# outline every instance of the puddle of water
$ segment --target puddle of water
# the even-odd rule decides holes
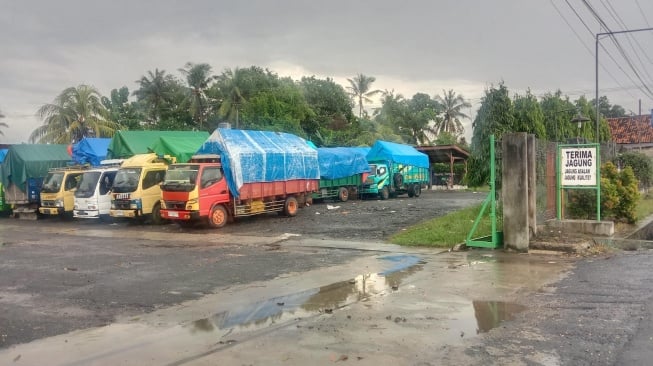
[[[448,329],[450,331],[461,337],[472,337],[482,333],[486,333],[492,329],[498,327],[505,321],[513,320],[517,314],[526,310],[525,306],[514,303],[498,301],[479,301],[475,300],[469,305],[463,307],[457,315],[450,319]]]
[[[226,330],[233,332],[253,331],[296,319],[323,313],[330,313],[337,309],[356,302],[365,301],[372,296],[386,292],[399,291],[402,280],[416,271],[421,270],[424,263],[420,257],[409,255],[391,255],[378,258],[393,264],[390,268],[379,273],[371,273],[359,275],[353,279],[339,282],[317,288],[243,305],[234,310],[219,312],[207,318],[199,319],[187,325],[191,332],[217,332],[221,334]]]
[[[498,327],[503,321],[512,320],[514,319],[515,315],[525,310],[525,306],[519,304],[499,301],[473,301],[474,312],[478,327],[478,331],[481,333],[487,332],[493,328]]]

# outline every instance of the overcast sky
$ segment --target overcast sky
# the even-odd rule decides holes
[[[298,79],[302,76],[331,77],[345,87],[348,79],[359,73],[376,77],[375,88],[393,90],[409,98],[418,91],[434,95],[447,88],[461,93],[475,105],[465,112],[474,116],[487,86],[504,81],[512,93],[523,93],[528,87],[536,94],[560,89],[574,99],[583,94],[592,99],[595,93],[594,34],[603,31],[582,0],[515,0],[365,1],[343,0],[317,1],[260,0],[142,1],[0,0],[0,109],[6,116],[0,143],[26,142],[30,132],[43,122],[34,116],[37,109],[67,87],[90,83],[107,96],[112,89],[126,86],[132,91],[136,89],[136,80],[155,67],[176,75],[186,62],[209,63],[217,74],[226,68],[257,66],[266,67],[281,75]],[[643,114],[651,111],[653,100],[643,90],[643,85],[608,39],[602,39],[606,49],[599,52],[601,94],[630,111],[638,114],[638,99],[642,100]],[[650,27],[653,22],[653,0],[587,0],[612,31]],[[653,31],[616,36],[645,85],[653,89]],[[471,121],[466,121],[466,136],[471,136]]]

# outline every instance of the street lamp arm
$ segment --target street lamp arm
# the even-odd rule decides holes
[[[608,35],[612,36],[617,34],[630,33],[640,32],[647,31],[653,31],[653,26],[648,28],[642,28],[629,30],[615,31],[596,33],[595,38],[595,98],[596,120],[596,142],[600,144],[599,133],[600,118],[599,105],[599,37],[602,36]]]

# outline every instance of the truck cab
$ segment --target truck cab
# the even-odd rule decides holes
[[[227,217],[227,211],[214,210],[214,207],[229,203],[231,197],[218,155],[210,157],[196,158],[192,159],[190,163],[182,164],[176,164],[169,166],[162,187],[162,203],[161,216],[165,219],[174,220],[180,223],[197,221],[201,218],[209,218],[209,223],[213,220],[217,222],[226,223]],[[221,217],[211,217],[214,215]]]
[[[377,195],[383,200],[402,194],[406,194],[410,197],[419,197],[421,194],[422,185],[427,185],[429,181],[429,169],[425,168],[402,164],[394,163],[387,161],[370,161],[370,174],[364,183],[362,193],[365,195]]]
[[[119,168],[119,164],[111,166],[104,166],[92,169],[83,173],[78,187],[74,195],[74,218],[83,218],[100,219],[109,216],[111,205],[111,188]]]
[[[110,216],[118,218],[138,218],[151,217],[152,223],[157,224],[163,223],[160,212],[161,190],[160,185],[163,181],[169,164],[174,162],[174,157],[162,157],[153,153],[136,155],[124,161],[116,174],[112,187]]]
[[[72,216],[74,207],[74,194],[82,175],[87,168],[82,167],[71,167],[67,168],[59,168],[49,171],[43,182],[40,193],[40,202],[39,213],[46,215]]]

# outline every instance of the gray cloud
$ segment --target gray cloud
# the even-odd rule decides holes
[[[594,85],[594,57],[583,46],[549,2],[514,0],[486,1],[347,1],[343,0],[323,2],[285,0],[281,1],[123,1],[99,2],[79,1],[19,1],[1,0],[0,5],[0,42],[4,51],[0,61],[0,108],[8,117],[4,141],[21,142],[40,122],[30,117],[40,105],[51,101],[58,92],[69,86],[84,83],[95,85],[104,93],[124,85],[133,89],[138,78],[149,70],[160,68],[174,74],[186,62],[209,62],[217,73],[227,67],[258,65],[283,73],[301,72],[332,77],[341,82],[359,72],[378,77],[376,87],[396,90],[408,96],[418,91],[434,94],[450,87],[474,99],[479,99],[485,86],[504,80],[512,91],[522,91],[529,87],[535,91],[585,91],[591,99]],[[618,14],[630,28],[646,26],[646,20],[633,4],[614,4]],[[614,90],[608,95],[612,101],[632,110],[643,95],[636,88],[629,93]],[[586,31],[563,1],[553,0],[589,47],[593,47],[593,36]],[[605,65],[623,87],[633,84],[606,58]],[[653,57],[653,33],[638,38]],[[606,74],[601,74],[602,85],[609,88],[618,85]],[[653,13],[653,4],[640,1],[648,15]],[[585,11],[586,22],[598,29]],[[644,101],[645,110],[653,105],[649,99]],[[603,9],[605,20],[611,20],[607,9]]]

